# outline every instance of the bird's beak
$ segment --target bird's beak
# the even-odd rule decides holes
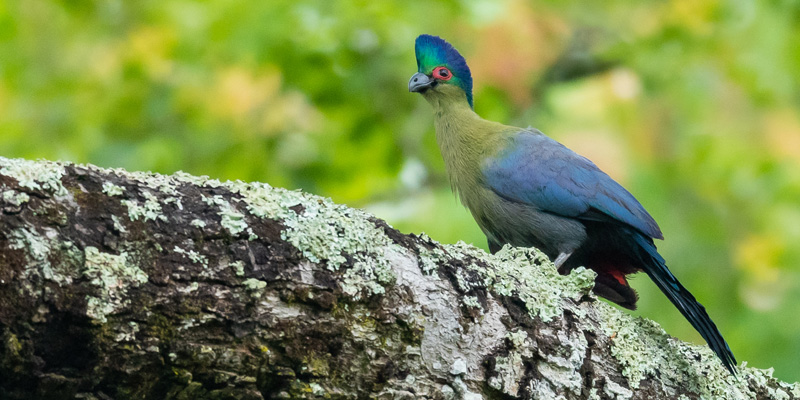
[[[423,92],[429,88],[433,85],[435,81],[426,75],[418,72],[413,75],[410,80],[408,86],[410,92]]]

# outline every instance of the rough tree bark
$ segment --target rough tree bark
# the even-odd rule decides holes
[[[506,248],[494,257],[466,244],[442,245],[425,236],[403,235],[378,218],[315,196],[254,183],[223,182],[181,173],[167,176],[60,163],[0,159],[0,399],[198,399],[349,398],[512,399],[800,398],[800,387],[771,378],[771,371],[742,367],[738,380],[730,376],[707,348],[672,339],[651,321],[631,317],[591,295],[592,273],[583,269],[563,277],[535,250]]]

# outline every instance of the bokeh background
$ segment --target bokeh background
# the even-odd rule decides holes
[[[420,32],[441,35],[456,45],[471,65],[475,82],[475,110],[486,118],[520,126],[534,125],[594,161],[633,192],[660,223],[667,240],[658,245],[674,272],[706,306],[740,360],[761,368],[774,367],[776,377],[800,381],[800,7],[800,2],[775,0],[581,1],[312,1],[10,0],[0,2],[0,156],[57,159],[165,173],[181,170],[217,178],[257,181],[331,197],[338,202],[367,209],[404,232],[424,232],[444,243],[463,240],[485,248],[484,237],[450,191],[434,139],[431,108],[420,96],[407,93],[407,80],[415,71],[413,40]],[[632,282],[641,295],[639,315],[658,320],[672,335],[699,343],[703,340],[643,275]]]

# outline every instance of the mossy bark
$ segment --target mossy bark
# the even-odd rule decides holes
[[[737,380],[727,374],[709,350],[672,339],[651,322],[630,317],[591,296],[592,273],[584,271],[562,278],[537,251],[506,248],[494,257],[465,244],[443,246],[424,236],[403,235],[376,218],[310,195],[241,182],[223,182],[186,175],[164,176],[76,165],[0,159],[0,399],[260,399],[293,398],[563,399],[737,398],[800,398],[798,386],[779,382],[766,371],[743,367]]]

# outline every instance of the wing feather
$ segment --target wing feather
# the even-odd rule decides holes
[[[529,129],[518,133],[510,139],[505,149],[496,156],[487,160],[483,167],[485,182],[498,195],[511,201],[527,204],[543,211],[571,218],[622,223],[627,224],[652,238],[663,239],[662,233],[656,222],[630,193],[590,161],[536,130]]]

